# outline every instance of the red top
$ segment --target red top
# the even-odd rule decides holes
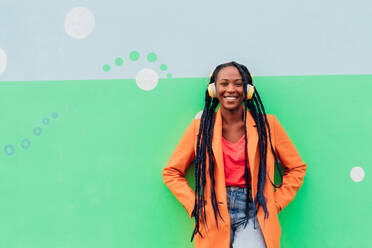
[[[222,137],[223,154],[224,166],[225,178],[226,186],[231,186],[246,187],[245,182],[245,175],[244,177],[245,172],[244,168],[245,164],[245,152],[244,148],[245,142],[244,134],[236,143],[232,143],[226,140]],[[248,160],[247,163],[248,169],[250,169],[249,162]]]

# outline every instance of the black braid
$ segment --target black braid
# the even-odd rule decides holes
[[[211,185],[212,189],[211,192],[212,204],[215,214],[215,218],[217,223],[217,213],[222,218],[219,211],[217,204],[217,199],[215,193],[214,187],[215,183],[214,176],[214,169],[213,152],[211,148],[211,143],[213,134],[213,130],[215,114],[215,110],[219,102],[218,99],[213,99],[209,96],[208,92],[206,92],[204,109],[201,118],[200,125],[197,142],[197,148],[195,162],[195,203],[194,207],[193,214],[195,218],[195,226],[194,231],[192,235],[191,242],[193,239],[195,234],[198,233],[202,236],[199,229],[200,225],[199,220],[206,224],[205,204],[206,202],[204,198],[205,189],[206,181],[206,155],[208,151],[209,163],[209,168],[211,180]]]
[[[271,180],[270,177],[268,177],[272,185],[276,188],[280,188],[282,186],[283,180],[282,182],[283,174],[283,173],[280,167],[278,158],[276,152],[275,152],[271,142],[271,134],[270,127],[268,123],[266,113],[261,100],[258,92],[256,92],[256,97],[257,95],[258,102],[264,114],[264,119],[265,123],[267,126],[269,137],[271,150],[274,155],[275,165],[277,170],[279,174],[280,180],[281,178],[279,186],[275,185]]]
[[[215,165],[212,144],[213,132],[215,117],[215,111],[219,103],[217,98],[212,99],[206,90],[205,95],[205,106],[201,117],[196,149],[195,166],[195,205],[192,213],[195,218],[195,227],[191,239],[198,233],[202,236],[200,232],[200,221],[206,224],[206,218],[204,192],[205,194],[207,164],[206,161],[208,154],[209,170],[209,176],[211,180],[211,201],[214,212],[215,221],[218,229],[218,216],[223,220],[218,207],[215,191],[215,186],[214,171]],[[280,169],[277,156],[272,146],[270,128],[267,119],[266,113],[260,97],[256,87],[251,101],[244,97],[244,123],[245,145],[245,181],[247,189],[250,188],[250,179],[252,178],[248,169],[247,134],[246,124],[247,112],[248,108],[256,124],[259,138],[259,144],[260,158],[257,188],[257,192],[254,203],[256,215],[261,205],[265,214],[265,218],[268,218],[268,213],[266,205],[266,200],[263,193],[266,175],[267,138],[269,138],[271,149],[274,155],[276,168],[278,169],[281,181],[279,186],[274,185],[269,177],[270,181],[276,188],[282,186],[282,181],[283,175]],[[251,76],[247,68],[243,65],[233,62],[229,62],[217,66],[214,71],[210,79],[210,83],[214,83],[220,70],[229,66],[233,66],[237,68],[242,76],[244,92],[247,92],[247,84],[253,85]],[[246,216],[248,217],[249,206],[246,203]],[[248,200],[250,191],[247,190],[247,198]]]

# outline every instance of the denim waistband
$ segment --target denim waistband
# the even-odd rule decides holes
[[[228,202],[228,208],[231,209],[236,209],[245,210],[246,204],[252,204],[252,195],[251,188],[246,188],[234,186],[227,186],[226,189],[227,198]]]
[[[247,193],[248,189],[249,191],[252,189],[248,188],[241,187],[235,186],[226,186],[226,190],[230,191],[234,191]]]

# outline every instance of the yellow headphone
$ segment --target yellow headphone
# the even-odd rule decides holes
[[[213,98],[217,98],[217,94],[216,87],[215,83],[209,83],[208,86],[208,90],[207,88],[210,97]],[[254,90],[254,86],[249,84],[247,84],[247,100],[250,100],[253,96]],[[251,73],[250,75],[253,82],[253,77]],[[210,77],[211,79],[211,74]]]

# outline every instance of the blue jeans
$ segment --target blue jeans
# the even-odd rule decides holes
[[[227,202],[231,223],[231,237],[230,248],[243,248],[247,247],[258,248],[266,248],[265,242],[257,218],[255,214],[255,207],[252,201],[252,197],[250,188],[244,188],[232,186],[226,186],[227,196]],[[249,213],[247,218],[245,211],[246,203],[250,204],[249,205]],[[249,192],[249,197],[247,202],[247,189]]]

